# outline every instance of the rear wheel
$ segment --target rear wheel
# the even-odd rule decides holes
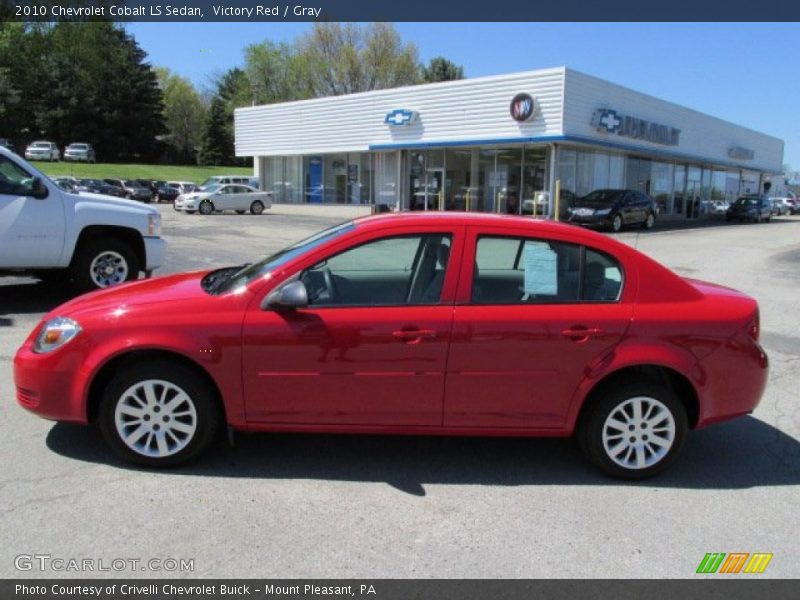
[[[181,364],[147,362],[134,364],[118,372],[104,390],[99,410],[99,424],[105,440],[116,453],[130,462],[151,467],[170,467],[190,461],[200,455],[212,441],[220,420],[219,410],[212,393],[192,370]]]
[[[250,212],[255,215],[257,215],[261,214],[264,210],[264,204],[260,201],[255,201],[251,204],[250,208]]]
[[[627,479],[643,479],[654,475],[666,468],[674,460],[684,443],[688,427],[688,422],[684,406],[671,390],[663,386],[648,382],[633,382],[623,385],[605,394],[587,407],[579,425],[578,434],[580,444],[589,461],[611,476]]]
[[[214,205],[209,200],[203,200],[198,207],[200,214],[209,215],[214,212]]]
[[[100,238],[87,243],[80,248],[71,268],[73,281],[80,290],[85,291],[105,288],[138,278],[139,266],[136,254],[128,244],[120,240],[112,238]]]

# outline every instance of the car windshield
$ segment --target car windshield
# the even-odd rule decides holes
[[[348,221],[322,231],[285,248],[258,262],[248,266],[232,274],[229,278],[222,281],[215,289],[214,293],[222,293],[246,285],[252,281],[273,271],[280,266],[300,255],[315,248],[324,243],[354,229],[357,225],[352,221]]]
[[[201,189],[206,192],[215,192],[222,187],[218,184],[211,184],[213,185],[205,186],[201,186]]]
[[[745,206],[743,207],[755,206],[756,200],[752,198],[741,197],[736,200],[735,205],[738,206]]]
[[[71,144],[69,149],[78,150],[85,150],[87,149],[87,145],[85,144]]]
[[[578,206],[588,206],[603,207],[612,206],[621,196],[625,192],[618,190],[596,190],[581,198],[573,203]]]
[[[34,148],[49,148],[50,144],[46,142],[34,142],[31,146]]]
[[[130,180],[127,180],[123,182],[126,186],[133,187],[140,187],[140,185],[138,182]]]

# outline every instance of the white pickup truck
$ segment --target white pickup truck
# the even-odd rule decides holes
[[[0,274],[30,273],[46,278],[50,275],[69,277],[80,290],[103,288],[137,278],[141,270],[148,276],[163,263],[167,242],[160,237],[161,217],[157,210],[137,202],[88,193],[73,194],[63,190],[26,161],[4,148],[0,148]]]

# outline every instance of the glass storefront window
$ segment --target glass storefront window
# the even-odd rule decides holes
[[[296,203],[303,202],[302,158],[301,156],[286,156],[284,163],[284,174],[283,178],[284,182],[283,191],[284,196],[283,201]]]
[[[669,214],[680,215],[684,215],[685,195],[686,167],[683,165],[676,165],[674,169],[673,202],[672,208]]]
[[[472,185],[472,165],[473,155],[477,156],[477,149],[446,149],[445,161],[447,166],[447,177],[448,185],[445,204],[448,210],[475,210],[477,203],[478,188]]]
[[[576,172],[577,168],[577,153],[575,150],[560,148],[558,152],[558,171],[556,177],[560,182],[562,196],[574,197],[576,193],[577,176]]]
[[[653,162],[651,169],[651,185],[650,194],[656,202],[659,212],[663,214],[671,214],[672,210],[672,206],[673,166],[671,163],[657,162]]]
[[[324,156],[323,163],[323,188],[324,202],[341,204],[346,202],[347,196],[347,154],[330,154]]]
[[[375,192],[375,204],[396,205],[399,198],[400,181],[399,180],[399,152],[379,152],[374,155],[374,160],[375,182],[374,186]]]

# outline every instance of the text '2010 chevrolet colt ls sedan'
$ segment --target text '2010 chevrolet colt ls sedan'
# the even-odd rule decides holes
[[[656,474],[674,460],[689,430],[749,413],[757,406],[767,381],[768,359],[759,345],[759,313],[756,301],[731,289],[681,277],[627,245],[575,226],[504,216],[440,213],[373,216],[335,226],[252,265],[154,278],[87,294],[54,309],[34,330],[15,356],[15,377],[19,404],[48,419],[81,423],[98,422],[108,444],[123,457],[143,465],[170,467],[198,456],[225,423],[234,430],[316,432],[577,437],[589,460],[612,476],[634,479]]]

